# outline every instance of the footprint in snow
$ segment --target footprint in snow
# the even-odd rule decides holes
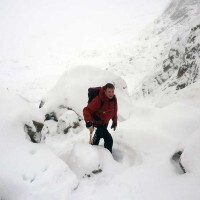
[[[32,175],[23,174],[22,177],[23,180],[31,183],[35,181],[36,177],[33,173]]]
[[[42,172],[46,172],[48,169],[48,167],[46,166],[42,168],[41,171]]]

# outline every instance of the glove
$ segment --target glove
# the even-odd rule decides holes
[[[117,122],[113,122],[111,128],[112,129],[115,131],[117,126]]]
[[[86,127],[88,128],[94,125],[93,124],[91,121],[87,121],[86,123]]]
[[[91,121],[87,121],[89,122],[86,122],[86,126],[89,130],[91,134],[94,130],[94,127],[92,122]]]

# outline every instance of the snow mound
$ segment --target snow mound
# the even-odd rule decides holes
[[[67,162],[71,169],[79,178],[88,177],[92,176],[93,174],[97,174],[102,172],[107,171],[111,168],[115,168],[118,164],[117,163],[112,157],[112,156],[108,150],[102,147],[97,146],[93,146],[89,144],[81,143],[76,143],[73,147],[70,154],[69,158]]]
[[[1,162],[0,169],[0,199],[12,199],[19,200],[23,199],[36,200],[34,199],[43,200],[53,200],[57,199],[62,200],[68,199],[73,189],[77,187],[78,181],[75,175],[64,162],[56,157],[49,149],[47,145],[43,144],[34,144],[27,139],[27,135],[24,130],[24,124],[34,120],[41,122],[44,120],[44,116],[41,111],[31,106],[21,98],[5,90],[0,89],[0,110],[1,114],[0,119],[0,158]]]
[[[88,144],[84,144],[78,143],[80,144],[75,144],[71,152],[68,162],[68,164],[72,170],[76,173],[79,178],[86,176],[90,176],[92,174],[90,173],[101,172],[102,170],[102,164],[99,157],[98,150],[93,146]]]
[[[181,156],[181,162],[183,166],[187,173],[188,172],[196,173],[200,174],[200,161],[198,156],[200,152],[200,147],[199,149],[200,143],[200,127],[191,138],[188,142],[184,150],[182,155]]]
[[[39,110],[30,105],[24,100],[19,96],[15,95],[11,92],[2,88],[0,88],[0,101],[1,119],[3,119],[5,123],[6,122],[14,123],[15,125],[18,124],[23,124],[28,123],[28,122],[33,120],[37,121],[42,122],[44,121],[44,117],[43,113]]]
[[[49,92],[47,96],[43,99],[45,103],[42,108],[45,113],[55,113],[56,117],[58,118],[65,112],[70,109],[74,110],[82,118],[82,112],[83,108],[87,105],[88,97],[87,93],[89,87],[93,87],[102,86],[109,82],[113,83],[116,89],[115,92],[118,99],[119,109],[119,120],[126,120],[129,116],[131,101],[128,95],[126,82],[120,77],[110,72],[96,68],[88,66],[80,66],[69,70],[63,75],[57,83],[55,87]]]

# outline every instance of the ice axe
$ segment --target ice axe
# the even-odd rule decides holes
[[[94,129],[94,127],[92,126],[88,128],[90,132],[90,135],[89,144],[92,144],[92,136]]]
[[[90,132],[90,137],[89,144],[93,145],[92,144],[92,132]]]
[[[92,146],[93,140],[92,135],[94,130],[95,129],[90,129],[90,135],[89,144],[91,144]]]

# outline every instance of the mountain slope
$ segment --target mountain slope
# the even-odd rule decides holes
[[[134,59],[132,59],[133,68],[136,66],[143,69],[142,73],[143,73],[141,81],[136,84],[134,96],[138,97],[150,95],[154,97],[158,90],[167,92],[171,91],[171,86],[175,86],[175,91],[181,89],[194,82],[199,78],[198,72],[199,68],[198,60],[199,58],[199,42],[198,33],[200,21],[199,22],[200,1],[185,0],[183,1],[178,0],[176,1],[172,1],[162,15],[155,21],[154,25],[147,30],[141,37]]]

